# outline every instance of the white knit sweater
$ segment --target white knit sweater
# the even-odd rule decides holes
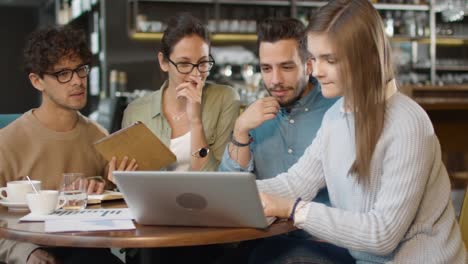
[[[272,179],[257,182],[260,191],[292,198],[300,197],[308,201],[312,200],[320,188],[327,186],[333,208],[319,203],[308,202],[305,208],[306,217],[303,223],[295,223],[299,227],[319,238],[348,249],[358,263],[466,263],[466,254],[450,198],[450,182],[445,168],[441,160],[440,146],[429,118],[421,107],[401,93],[396,93],[387,102],[385,126],[372,158],[369,185],[358,184],[356,176],[348,173],[355,158],[354,119],[352,113],[345,113],[341,111],[343,100],[339,100],[326,114],[321,127],[316,138],[297,163],[286,172]]]

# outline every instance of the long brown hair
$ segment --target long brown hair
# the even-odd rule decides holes
[[[311,20],[307,29],[307,33],[320,34],[325,33],[333,44],[339,63],[340,79],[342,80],[344,95],[344,100],[346,108],[354,112],[355,124],[356,158],[351,168],[350,173],[357,173],[358,181],[362,182],[369,177],[372,156],[384,126],[385,104],[385,94],[387,83],[394,78],[393,66],[391,58],[391,49],[384,31],[383,23],[379,14],[368,0],[333,0],[318,10]]]

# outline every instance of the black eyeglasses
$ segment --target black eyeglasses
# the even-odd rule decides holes
[[[209,60],[199,62],[199,63],[195,64],[187,62],[180,62],[176,63],[174,62],[169,58],[168,57],[168,61],[174,65],[179,73],[184,74],[188,74],[192,72],[195,67],[197,67],[197,68],[200,73],[204,73],[209,72],[215,63],[215,62],[211,55],[209,55]]]
[[[75,73],[79,76],[77,77],[83,78],[87,77],[90,71],[90,69],[89,65],[83,65],[73,69],[67,69],[56,72],[51,73],[45,72],[44,74],[50,75],[56,77],[57,81],[62,84],[67,83],[73,78],[74,73]]]

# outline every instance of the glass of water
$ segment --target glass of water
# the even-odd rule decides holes
[[[70,210],[80,210],[85,208],[87,204],[87,192],[86,185],[87,181],[82,173],[64,173],[62,181],[60,188],[61,195],[63,196],[66,201],[65,206],[64,204],[63,209]]]

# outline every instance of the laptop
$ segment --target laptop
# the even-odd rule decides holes
[[[149,171],[113,171],[115,181],[136,221],[140,224],[147,225],[196,226],[215,227],[243,227],[266,228],[275,219],[265,217],[256,184],[254,174],[245,172],[203,172]]]

